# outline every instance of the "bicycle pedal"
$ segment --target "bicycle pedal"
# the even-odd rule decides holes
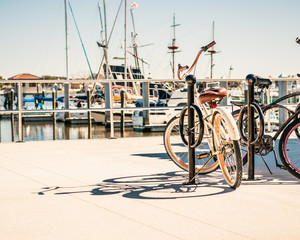
[[[280,169],[286,170],[286,167],[282,165],[279,165]]]
[[[277,163],[276,166],[277,167],[284,170],[287,170],[286,167],[282,165]]]
[[[197,154],[196,159],[201,159],[206,158],[210,156],[210,153],[203,153],[198,155]]]

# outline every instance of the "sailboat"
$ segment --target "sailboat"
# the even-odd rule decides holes
[[[135,111],[133,116],[134,130],[139,131],[164,131],[165,126],[171,117],[175,114],[174,110],[152,109],[149,113],[148,120],[149,120],[148,124],[145,124],[144,119],[144,115],[143,111]],[[176,45],[175,28],[181,24],[176,24],[175,19],[175,13],[173,16],[173,23],[171,26],[173,29],[173,35],[172,44],[167,47],[172,55],[172,61],[171,63],[173,79],[175,79],[175,53],[180,52],[178,49],[179,47]],[[150,102],[150,106],[163,105],[165,106],[169,103],[175,100],[177,105],[178,100],[182,98],[182,92],[174,91],[170,86],[167,91],[163,91],[167,95],[165,99],[158,104],[155,104],[155,102]],[[179,94],[179,98],[175,97]],[[185,100],[184,105],[187,104]],[[186,101],[186,96],[184,98]],[[172,99],[171,94],[173,97]]]
[[[127,60],[125,60],[125,66],[120,65],[113,65],[109,64],[108,57],[108,46],[122,5],[123,0],[121,0],[116,17],[115,17],[111,31],[109,37],[107,35],[106,5],[106,4],[105,0],[103,2],[103,10],[102,12],[100,2],[98,5],[99,15],[101,27],[101,35],[102,39],[101,42],[97,42],[98,47],[103,48],[103,57],[99,69],[97,76],[98,80],[103,69],[103,74],[105,79],[111,79],[112,89],[112,95],[110,89],[110,83],[105,83],[102,90],[104,94],[105,98],[103,102],[100,107],[111,108],[120,107],[121,92],[123,88],[126,92],[126,99],[132,102],[142,98],[139,94],[139,91],[133,82],[129,81],[125,83],[116,82],[112,80],[129,79],[137,79],[141,78],[140,71],[134,71],[134,75],[132,69],[127,67]],[[92,116],[97,123],[102,123],[107,125],[110,120],[111,114],[106,111],[97,111],[92,111]],[[132,111],[125,111],[125,121],[132,122]],[[119,111],[114,111],[113,116],[114,120],[118,121],[120,120],[121,112]],[[125,1],[125,15],[126,13],[126,5],[127,1]],[[124,59],[126,59],[126,50],[125,52]],[[124,48],[126,49],[126,43]],[[114,104],[111,106],[111,102]]]
[[[99,47],[103,49],[103,56],[97,76],[99,77],[101,71],[103,71],[104,79],[111,79],[113,93],[112,96],[113,104],[112,108],[116,108],[120,107],[120,97],[122,89],[126,91],[126,97],[127,101],[125,107],[138,107],[143,105],[142,94],[142,87],[140,83],[133,80],[138,79],[145,79],[144,72],[144,65],[150,65],[145,60],[138,55],[138,48],[152,45],[154,44],[147,44],[138,46],[136,39],[137,36],[134,22],[133,10],[136,5],[132,6],[130,10],[133,28],[132,37],[132,52],[127,50],[126,43],[126,30],[125,32],[123,52],[124,50],[124,57],[114,57],[115,60],[123,60],[125,65],[113,65],[108,62],[108,45],[112,35],[119,13],[123,0],[121,0],[120,5],[111,30],[109,37],[107,37],[106,14],[105,1],[103,1],[103,14],[100,7],[100,3],[98,6],[101,26],[101,31],[102,41],[97,43]],[[149,92],[150,102],[156,102],[164,96],[169,97],[168,90],[162,84],[152,83],[149,79]],[[92,111],[92,116],[97,123],[106,123],[109,115],[103,111]],[[125,119],[128,124],[132,124],[133,110],[125,110]],[[134,58],[135,66],[129,66],[127,59],[127,52]],[[114,110],[114,120],[119,121],[121,111]],[[105,96],[109,96],[109,92],[106,92],[105,88],[109,88],[108,84],[104,85]],[[110,108],[108,101],[109,99],[104,103],[105,108]],[[113,80],[127,80],[124,82],[118,82]],[[126,1],[125,2],[125,17],[126,15]],[[126,21],[125,23],[125,31],[126,29]],[[104,14],[104,19],[101,18]]]

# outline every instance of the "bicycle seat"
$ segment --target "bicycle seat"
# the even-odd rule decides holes
[[[243,101],[230,101],[230,103],[236,106],[241,107],[246,103]]]
[[[256,82],[255,84],[260,88],[268,88],[272,83],[273,82],[269,79],[259,78],[261,77],[256,76]]]
[[[211,89],[205,90],[200,93],[199,98],[200,103],[204,103],[212,101],[219,98],[223,98],[223,97],[227,96],[227,92],[225,88],[214,88],[216,89]]]

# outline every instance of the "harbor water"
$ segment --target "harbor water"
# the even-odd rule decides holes
[[[23,125],[23,141],[42,141],[53,140],[53,125],[52,121],[29,121],[31,122],[24,121],[22,125]],[[56,140],[64,140],[87,139],[89,138],[89,132],[88,123],[74,124],[65,124],[64,122],[56,121]],[[121,133],[119,127],[114,127],[114,137],[118,138],[123,137],[137,137],[158,136],[162,136],[164,132],[144,132],[134,131],[133,127],[126,127],[124,133]],[[12,142],[12,137],[11,122],[10,115],[6,115],[5,117],[0,117],[0,142]],[[91,139],[110,138],[111,136],[111,130],[103,125],[93,124],[91,130]],[[27,100],[23,107],[26,109],[35,109],[34,101],[27,101],[29,100],[33,100],[33,95],[27,95],[23,98]],[[15,131],[14,136],[14,140],[18,141],[19,137],[18,130],[18,121],[15,117],[14,126]],[[4,96],[2,95],[0,96],[1,106],[1,110],[5,110],[3,103],[4,103]],[[52,108],[52,102],[45,102],[45,108],[50,109]],[[58,102],[58,108],[62,107],[63,103]],[[46,97],[51,97],[51,94],[47,94]],[[58,95],[59,97],[64,95]],[[16,109],[16,106],[13,107]]]
[[[50,122],[23,122],[23,141],[38,141],[53,140],[53,124]],[[88,139],[88,124],[80,124],[68,125],[62,122],[56,122],[56,140],[67,140],[84,139]],[[119,128],[114,128],[114,134],[116,138],[125,137],[138,137],[157,136],[161,136],[164,134],[161,132],[138,132],[133,130],[133,127],[127,127],[123,134],[121,133]],[[0,142],[12,142],[11,129],[11,119],[0,119]],[[93,124],[91,130],[91,139],[110,138],[111,135],[110,128],[107,128],[103,125],[99,125]],[[18,139],[18,121],[15,121],[15,133],[14,137],[16,142]]]

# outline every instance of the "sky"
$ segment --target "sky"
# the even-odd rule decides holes
[[[162,79],[172,78],[171,61],[171,56],[168,52],[167,46],[171,44],[173,36],[173,15],[176,15],[176,23],[180,24],[176,29],[176,43],[179,47],[180,52],[175,55],[175,65],[191,65],[201,47],[212,41],[213,37],[212,25],[215,21],[214,40],[216,41],[215,50],[219,52],[214,55],[214,65],[213,78],[228,78],[230,66],[232,66],[231,79],[243,79],[247,74],[252,73],[265,77],[277,77],[283,73],[287,75],[295,75],[300,72],[300,45],[295,42],[296,37],[300,37],[300,0],[212,0],[208,1],[196,0],[136,0],[138,7],[133,9],[134,20],[138,46],[149,44],[149,46],[137,48],[139,56],[150,65],[144,64],[145,77]],[[5,79],[21,73],[29,73],[40,76],[45,75],[66,76],[65,29],[64,0],[0,0],[0,12],[1,16],[0,27],[0,73]],[[98,72],[101,60],[103,56],[103,50],[97,46],[96,42],[101,40],[101,30],[98,3],[103,14],[103,0],[69,0],[71,4],[88,59],[93,72]],[[68,10],[69,74],[71,78],[86,77],[89,73],[89,68],[69,7]],[[113,57],[123,57],[125,11],[124,0],[116,24],[108,50],[109,64],[123,64],[125,60],[117,60]],[[199,80],[210,76],[210,59],[208,55],[201,55],[196,70],[195,75]],[[106,0],[108,36],[121,1],[117,0]],[[130,13],[131,1],[127,1],[127,49],[131,52],[133,27]],[[135,64],[132,57],[127,53],[129,65]]]

